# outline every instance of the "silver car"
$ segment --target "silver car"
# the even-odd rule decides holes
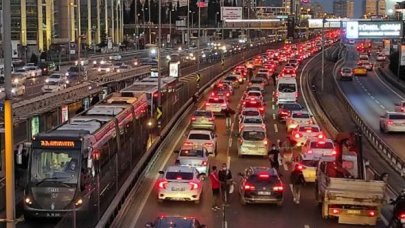
[[[340,77],[341,75],[340,79],[343,80],[353,80],[353,69],[349,67],[342,67],[340,73]]]
[[[382,116],[380,116],[380,130],[385,133],[394,132],[405,132],[405,113],[401,112],[387,112]]]
[[[215,130],[215,117],[212,111],[204,110],[196,110],[191,118],[191,127],[194,129],[206,129]]]
[[[247,155],[251,155],[266,156],[268,151],[268,141],[266,131],[266,129],[262,127],[255,127],[251,126],[253,127],[246,127],[242,129],[241,130],[239,134],[238,147],[238,156]]]
[[[189,146],[183,146],[180,151],[174,151],[178,153],[178,155],[176,161],[176,165],[195,167],[197,169],[200,174],[204,174],[208,175],[209,171],[209,154],[206,148],[201,146],[195,146],[197,147]]]

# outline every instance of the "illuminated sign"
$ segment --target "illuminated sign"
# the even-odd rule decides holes
[[[41,140],[40,142],[40,146],[45,147],[75,147],[75,141],[70,141],[52,140]]]
[[[328,19],[327,19],[324,24],[324,28],[340,28],[341,26],[341,21],[337,19],[336,20]],[[322,22],[323,24],[323,19],[308,19],[308,22],[309,28],[321,28],[323,27]]]
[[[171,62],[169,65],[169,76],[171,77],[175,77],[175,78],[179,77],[179,62]]]
[[[39,116],[34,116],[33,118],[32,116],[31,123],[31,135],[34,136],[39,133],[40,123]]]
[[[241,20],[242,18],[242,7],[221,7],[221,20]]]
[[[346,37],[349,39],[354,39],[375,38],[379,39],[386,38],[398,38],[402,36],[402,22],[392,21],[348,21],[346,25]]]
[[[61,108],[61,121],[64,122],[68,121],[69,117],[68,119],[68,105],[63,105]]]

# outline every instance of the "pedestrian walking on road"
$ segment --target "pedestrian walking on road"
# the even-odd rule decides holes
[[[229,196],[230,186],[231,186],[233,182],[232,178],[232,174],[230,170],[227,167],[226,163],[223,163],[222,166],[221,170],[218,173],[219,180],[221,185],[221,192],[222,198],[224,203],[227,204],[229,203]]]
[[[299,204],[300,200],[300,193],[302,185],[306,184],[305,183],[305,179],[302,172],[302,166],[298,164],[296,164],[294,169],[291,174],[290,178],[290,182],[292,185],[293,193],[293,197],[294,203]]]
[[[274,73],[271,75],[274,87],[275,85],[276,87],[277,76],[278,78],[278,73],[274,72],[276,73]]]
[[[227,108],[222,111],[225,116],[226,120],[226,127],[228,131],[231,127],[232,122],[231,119],[233,114],[235,114],[235,111],[228,106]]]
[[[271,150],[268,153],[268,154],[270,165],[273,168],[279,173],[280,157],[280,152],[278,148],[277,148],[275,144],[272,144]]]
[[[219,204],[220,192],[220,188],[221,184],[219,180],[217,168],[216,166],[213,166],[210,174],[209,177],[211,184],[212,192],[213,196],[212,205],[212,210],[214,210],[215,211],[220,209]]]

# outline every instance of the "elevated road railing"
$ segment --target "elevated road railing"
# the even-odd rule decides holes
[[[78,85],[59,91],[60,92],[46,94],[30,99],[21,101],[13,104],[14,117],[17,122],[28,118],[32,116],[47,112],[63,105],[75,102],[100,92],[106,84],[144,76],[150,73],[151,66],[142,66],[140,67],[131,69],[125,72],[108,74],[97,76],[94,81],[88,82],[84,82]]]

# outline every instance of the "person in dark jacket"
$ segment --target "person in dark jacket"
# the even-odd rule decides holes
[[[218,176],[221,186],[221,190],[223,201],[223,202],[227,204],[229,201],[229,193],[230,187],[232,183],[232,174],[230,170],[227,167],[226,163],[223,163],[222,166],[221,170],[218,172]]]
[[[223,113],[226,119],[226,125],[227,129],[230,129],[231,127],[231,118],[234,113],[235,115],[235,111],[228,106],[226,109],[222,110]]]
[[[300,198],[300,193],[302,185],[306,184],[305,183],[305,180],[302,171],[302,166],[298,164],[296,164],[294,169],[291,174],[290,179],[290,183],[292,184],[293,188],[293,199],[296,204],[299,204]]]
[[[268,153],[270,164],[270,166],[276,170],[279,174],[279,166],[280,152],[278,148],[277,148],[275,144],[272,144],[272,148],[271,149]]]

